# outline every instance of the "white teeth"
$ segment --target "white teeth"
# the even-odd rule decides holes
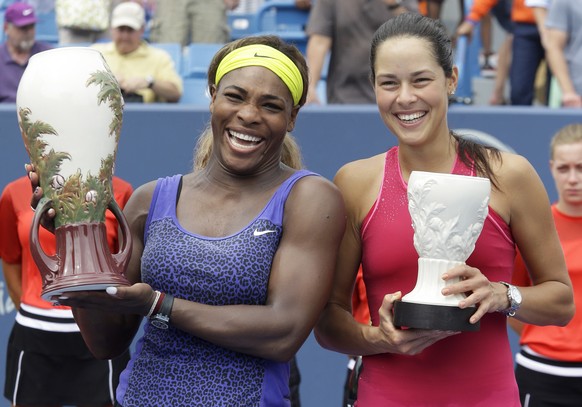
[[[232,131],[229,131],[229,134],[233,137],[249,142],[252,142],[257,143],[261,141],[261,138],[248,135],[245,134]]]
[[[254,148],[255,146],[255,144],[243,144],[238,142],[238,139],[233,137],[232,139],[231,137],[231,143],[238,148],[243,149],[247,149]]]
[[[418,119],[422,117],[427,113],[423,112],[416,112],[418,113],[408,114],[401,114],[397,115],[398,118],[403,121],[410,121]]]

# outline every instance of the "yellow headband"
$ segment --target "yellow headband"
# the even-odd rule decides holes
[[[248,66],[261,66],[270,70],[278,76],[286,85],[290,90],[295,106],[299,104],[303,91],[303,81],[299,70],[292,60],[283,53],[272,47],[260,44],[255,44],[242,47],[234,50],[225,56],[220,63],[216,72],[215,83],[217,86],[224,75],[236,69]]]

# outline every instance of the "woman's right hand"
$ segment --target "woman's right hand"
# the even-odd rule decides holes
[[[30,180],[33,193],[32,194],[31,200],[30,204],[33,211],[35,211],[40,201],[43,196],[43,191],[40,185],[39,177],[35,170],[34,166],[31,164],[25,164],[25,169]],[[42,217],[41,221],[41,225],[46,229],[53,233],[54,233],[54,219],[56,215],[56,211],[52,208],[49,208]]]
[[[393,322],[393,314],[394,302],[401,299],[401,292],[394,293],[385,295],[383,302],[379,310],[379,314],[380,322],[378,328],[381,333],[381,339],[383,348],[382,352],[385,352],[408,355],[414,355],[418,354],[428,347],[440,340],[459,333],[455,331],[448,331],[400,328],[396,327]]]

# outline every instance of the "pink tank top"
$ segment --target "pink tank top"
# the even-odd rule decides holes
[[[495,406],[520,407],[518,391],[514,376],[513,361],[507,334],[506,317],[500,313],[489,313],[481,319],[480,331],[461,333],[437,342],[415,357],[388,353],[365,357],[363,370],[358,389],[358,407],[418,407],[422,406],[439,407],[490,407]],[[393,147],[386,154],[384,177],[381,190],[374,205],[364,220],[362,230],[363,253],[362,258],[364,277],[373,325],[378,326],[378,312],[385,294],[402,291],[403,295],[411,291],[416,284],[418,255],[413,246],[413,233],[411,217],[408,211],[407,185],[402,178],[398,158],[398,147]],[[489,213],[473,253],[466,262],[470,266],[477,268],[492,281],[510,281],[515,254],[515,246],[509,227],[499,215],[489,208]],[[451,173],[474,176],[474,172],[457,158]]]

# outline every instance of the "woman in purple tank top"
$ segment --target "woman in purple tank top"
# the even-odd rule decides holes
[[[342,192],[348,209],[348,223],[341,247],[331,297],[315,330],[319,343],[326,348],[350,355],[363,355],[356,406],[361,407],[453,407],[520,407],[506,325],[507,316],[532,324],[566,325],[573,315],[572,288],[552,218],[547,194],[536,172],[525,158],[478,144],[451,132],[447,123],[447,107],[458,82],[458,69],[454,66],[451,39],[441,22],[417,14],[407,13],[391,19],[377,30],[371,46],[371,77],[381,118],[397,140],[397,146],[379,155],[347,164],[339,170],[334,180]],[[438,277],[447,282],[439,293],[442,297],[463,295],[454,309],[468,310],[467,328],[479,322],[479,331],[463,330],[400,329],[394,324],[393,304],[416,286],[419,256],[413,243],[412,219],[408,211],[407,184],[412,171],[454,174],[488,178],[492,184],[488,212],[473,252],[463,264],[442,272]],[[357,323],[351,315],[351,291],[361,263],[371,318],[371,325]],[[534,283],[527,287],[510,286],[516,245],[523,255]]]
[[[144,317],[148,319],[131,361],[121,375],[116,402],[122,407],[207,406],[290,406],[289,362],[309,335],[324,307],[330,291],[337,253],[345,225],[345,209],[340,192],[331,182],[306,170],[298,170],[285,164],[289,145],[287,133],[293,130],[298,112],[305,101],[308,86],[307,67],[303,57],[297,49],[274,36],[246,37],[230,43],[217,52],[208,70],[211,116],[206,147],[201,147],[201,163],[192,173],[162,178],[137,188],[124,212],[132,231],[133,251],[126,277],[133,284],[129,287],[110,287],[104,292],[74,292],[56,298],[61,304],[71,306],[88,347],[99,358],[110,358],[123,352],[131,343]]]

